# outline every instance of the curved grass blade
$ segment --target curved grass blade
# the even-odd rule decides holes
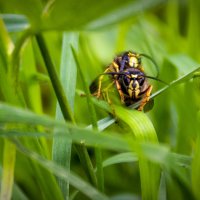
[[[105,167],[115,164],[123,163],[128,162],[137,162],[138,160],[138,158],[136,154],[132,152],[128,152],[124,153],[118,154],[109,158],[105,160],[104,159],[103,166],[104,167]]]
[[[141,142],[145,142],[158,143],[158,141],[156,133],[154,128],[151,122],[147,116],[143,113],[135,110],[130,110],[120,107],[115,106],[115,110],[116,116],[122,120],[128,126],[129,126],[137,141]],[[144,156],[142,152],[141,154],[141,149],[140,144],[139,146],[133,147],[137,154],[138,153],[141,184],[142,198],[146,200],[147,199],[157,199],[158,195],[159,182],[160,174],[160,169],[158,165],[154,163],[153,163],[146,158]]]

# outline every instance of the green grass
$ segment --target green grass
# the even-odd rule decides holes
[[[200,3],[194,0],[183,1],[179,0],[120,1],[108,0],[97,2],[89,0],[79,1],[22,1],[11,0],[0,2],[0,149],[0,199],[7,200],[11,199],[16,200],[38,199],[45,200],[65,199],[69,200],[90,199],[99,200],[108,199],[117,200],[142,199],[146,200],[185,199],[200,199],[199,187],[200,175],[200,139],[199,135],[200,125],[200,81],[199,77],[200,67],[200,51],[199,42],[200,28],[198,24]],[[146,113],[135,110],[136,104],[128,108],[118,103],[118,96],[114,94],[112,106],[89,95],[89,87],[91,83],[105,68],[112,60],[115,55],[126,50],[130,50],[150,55],[159,65],[159,79],[166,81],[168,85],[152,80],[153,90],[151,97],[154,101],[154,108]],[[146,73],[150,76],[157,76],[155,66],[147,59],[143,57],[143,65]],[[110,115],[113,111],[115,115]]]

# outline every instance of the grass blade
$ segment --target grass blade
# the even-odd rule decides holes
[[[39,34],[40,35],[36,35],[37,42],[39,46],[41,53],[45,62],[46,66],[48,72],[55,92],[63,115],[66,121],[72,121],[74,124],[75,122],[75,121],[72,113],[68,102],[65,96],[63,88],[60,82],[56,71],[50,56],[45,42],[43,36]]]
[[[16,105],[19,104],[19,99],[14,94],[13,83],[11,77],[8,77],[7,72],[10,66],[9,64],[10,60],[10,55],[13,49],[13,43],[12,43],[10,38],[7,33],[6,29],[2,20],[0,18],[0,30],[1,28],[0,37],[0,65],[1,63],[0,72],[0,90],[2,94],[4,99],[9,102]],[[3,155],[3,170],[1,184],[0,199],[2,199],[9,200],[12,196],[12,191],[14,179],[14,174],[16,150],[15,146],[6,139],[4,140]]]
[[[5,24],[8,31],[9,32],[15,32],[22,31],[30,26],[29,25],[27,18],[23,15],[15,14],[2,14],[1,13],[0,18],[2,18]]]
[[[129,126],[137,141],[146,141],[154,143],[158,143],[158,141],[156,133],[154,128],[151,122],[145,114],[141,112],[134,110],[130,110],[120,107],[115,107],[115,111],[117,116]],[[147,160],[141,152],[141,150],[139,146],[138,149],[136,147],[136,151],[139,157],[139,161],[140,175],[141,182],[142,198],[145,199],[157,199],[158,195],[159,182],[160,172],[158,165]],[[149,183],[148,185],[145,183]]]
[[[4,139],[4,147],[3,164],[3,172],[1,188],[0,199],[4,200],[8,200],[11,199],[12,191],[12,187],[14,179],[14,176],[11,174],[14,174],[15,160],[16,154],[15,145],[6,139],[5,141]]]
[[[192,186],[196,199],[200,199],[200,193],[199,189],[198,184],[200,180],[200,172],[199,174],[200,160],[199,158],[200,154],[200,137],[198,136],[195,148],[194,158],[192,164]]]
[[[106,167],[111,165],[116,164],[127,162],[134,162],[138,161],[138,159],[137,155],[132,152],[125,152],[127,153],[122,153],[111,157],[105,160],[104,159],[103,166],[104,167]]]
[[[81,78],[83,83],[83,87],[86,93],[87,100],[88,106],[88,108],[91,114],[91,118],[92,126],[94,130],[98,130],[97,118],[94,106],[91,100],[89,89],[86,82],[83,72],[79,63],[79,62],[78,58],[74,49],[72,49],[76,62],[78,68],[80,73]],[[103,171],[102,160],[102,156],[101,149],[98,147],[96,147],[95,150],[95,155],[97,171],[97,186],[100,191],[103,191],[104,189],[104,178]]]
[[[165,2],[165,0],[150,0],[147,2],[143,0],[144,1],[134,1],[129,3],[129,4],[121,6],[121,7],[100,18],[93,21],[87,24],[86,29],[90,29],[91,30],[95,29],[104,28],[109,25],[113,24],[117,22],[120,22],[127,18],[135,15],[145,10],[153,7],[158,4]]]
[[[71,50],[71,44],[75,48],[77,48],[78,44],[78,35],[75,33],[64,33],[63,36],[62,54],[61,59],[60,75],[61,83],[64,89],[65,94],[69,103],[70,108],[73,113],[74,105],[74,101],[76,85],[76,67]],[[66,139],[59,137],[55,137],[53,140],[52,154],[53,160],[61,166],[62,166],[68,170],[66,171],[70,171],[71,152],[72,142],[70,139],[66,138]],[[63,180],[57,177],[58,183],[62,191],[63,195],[65,199],[69,199],[69,182]],[[56,114],[56,119],[61,120],[63,119],[62,113],[58,104],[57,103]],[[55,131],[55,135],[58,131],[59,132],[56,128]],[[73,76],[73,79],[69,78]]]

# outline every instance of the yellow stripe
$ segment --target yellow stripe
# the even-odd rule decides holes
[[[113,61],[112,63],[114,68],[115,68],[116,72],[119,72],[119,68],[118,64]]]
[[[140,88],[138,81],[136,81],[135,94],[135,98],[138,98],[140,91],[139,86]]]
[[[130,97],[132,98],[133,94],[133,93],[132,90],[133,92],[133,87],[132,86],[133,80],[132,80],[129,85],[128,92]]]

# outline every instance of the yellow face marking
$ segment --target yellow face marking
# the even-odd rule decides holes
[[[139,87],[140,87],[138,81],[136,81],[135,94],[135,98],[138,98],[140,92]]]
[[[131,74],[131,78],[137,78],[138,75]]]
[[[140,88],[139,90],[140,86],[138,82],[139,81],[135,81],[136,86],[134,89],[132,85],[133,85],[133,80],[132,80],[129,85],[128,92],[129,95],[132,99],[133,97],[133,93],[134,95],[134,97],[137,99],[139,95],[140,91]]]
[[[133,81],[132,79],[129,85],[128,92],[130,97],[132,98],[133,94],[133,90],[132,83],[133,85]]]

